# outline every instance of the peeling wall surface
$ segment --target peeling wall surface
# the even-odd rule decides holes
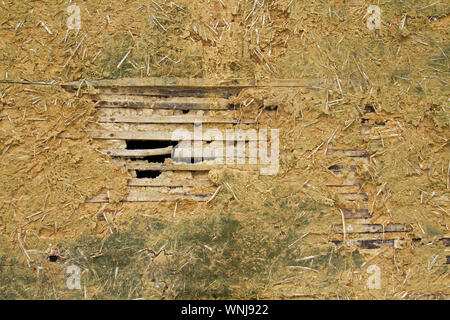
[[[0,299],[449,299],[450,234],[449,63],[449,3],[431,0],[401,1],[208,0],[58,1],[4,0],[0,2]],[[187,163],[183,169],[168,156],[155,165],[142,146],[131,148],[129,140],[163,140],[177,128],[194,129],[193,119],[203,119],[203,129],[234,130],[238,128],[278,132],[277,171],[267,175],[248,164]],[[70,286],[66,276],[73,268],[79,272],[82,291]],[[157,177],[137,174],[151,170],[160,171]],[[153,147],[160,150],[174,147],[170,144]],[[200,148],[211,142],[201,138]]]

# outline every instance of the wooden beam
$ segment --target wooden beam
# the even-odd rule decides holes
[[[95,130],[93,131],[88,131],[88,133],[91,137],[95,139],[105,140],[138,140],[161,141],[178,141],[184,139],[173,139],[174,133],[170,131],[165,131],[165,130],[149,132],[150,131],[137,131],[133,132],[127,131],[99,131]],[[229,138],[224,134],[223,141],[259,141],[259,136],[254,139],[247,136],[243,137]],[[210,141],[210,138],[204,135],[200,137],[192,137],[192,140],[201,141]],[[65,138],[70,138],[70,135],[64,133],[59,136]]]
[[[348,209],[341,209],[346,219],[362,219],[371,218],[372,216],[370,213],[368,209],[354,209],[356,210]]]
[[[139,179],[134,178],[129,180],[127,185],[133,187],[198,187],[213,186],[213,184],[210,180],[200,179],[202,180],[194,179],[182,179],[184,180],[179,179],[175,180],[163,179],[139,178]]]
[[[217,98],[179,97],[174,97],[163,99],[161,97],[157,98],[149,96],[135,95],[112,95],[100,94],[92,96],[92,100],[97,102],[97,107],[124,108],[141,108],[179,110],[228,110],[229,103],[227,99]]]
[[[371,239],[369,240],[348,240],[347,239],[346,244],[353,246],[357,246],[361,248],[362,249],[376,249],[386,247],[394,247],[395,241],[394,239]],[[344,241],[331,241],[335,244],[339,246],[344,244]]]
[[[117,157],[138,158],[152,156],[167,155],[171,155],[173,150],[172,146],[166,148],[152,149],[126,150],[128,149],[103,149],[99,150],[100,152],[105,154],[108,155]]]
[[[235,124],[256,124],[255,120],[251,119],[226,118],[222,117],[193,116],[149,116],[151,117],[143,116],[142,117],[136,116],[102,116],[98,118],[98,122],[103,123],[127,123],[150,124],[165,124],[169,123],[178,124],[189,124],[197,122],[204,123],[212,123]]]
[[[402,243],[408,240],[405,239],[361,239],[357,240],[346,240],[345,244],[352,246],[357,246],[363,249],[377,249],[387,247],[394,247],[401,246],[401,242]],[[339,246],[345,243],[341,240],[336,240],[331,242]],[[414,243],[422,241],[418,238],[414,238],[410,240]]]
[[[346,224],[346,233],[381,233],[404,232],[408,232],[410,231],[408,226],[404,224],[389,224],[384,227],[380,224]],[[339,233],[344,233],[343,230],[342,225],[334,225],[333,228],[334,232]]]
[[[225,166],[232,168],[238,168],[248,170],[259,170],[260,166],[256,165],[242,164],[244,165],[230,165],[210,163],[187,164],[185,163],[173,163],[169,164],[165,163],[151,163],[144,161],[134,161],[132,162],[124,162],[124,164],[129,170],[150,171],[208,171],[219,168]]]
[[[96,87],[115,87],[119,88],[124,87],[180,87],[203,88],[235,88],[258,87],[313,87],[323,86],[326,82],[325,80],[316,78],[290,79],[257,80],[255,79],[234,79],[222,80],[195,78],[158,77],[150,77],[146,78],[127,78],[108,80],[109,79],[86,81],[89,85]],[[68,88],[78,88],[81,83],[77,81],[62,84],[63,87]]]
[[[211,194],[196,193],[190,194],[185,192],[173,193],[165,193],[157,191],[149,191],[143,190],[131,189],[129,195],[124,199],[119,202],[153,202],[168,201],[172,202],[182,200],[191,200],[201,202],[205,202],[213,195]],[[100,194],[84,202],[88,203],[109,203],[110,201],[107,194]]]

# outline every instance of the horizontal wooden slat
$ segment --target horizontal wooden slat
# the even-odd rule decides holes
[[[81,82],[73,82],[61,84],[64,89],[70,92],[76,92],[83,84],[93,86],[102,93],[113,94],[144,95],[150,96],[173,97],[217,97],[228,98],[232,96],[236,96],[245,88],[256,87],[269,87],[292,88],[304,87],[318,89],[327,87],[325,79],[285,79],[273,80],[237,79],[223,80],[188,78],[125,78],[125,79],[85,81]]]
[[[192,116],[153,116],[149,117],[143,116],[142,117],[136,116],[113,116],[111,117],[99,117],[97,122],[104,123],[131,123],[154,124],[165,124],[169,123],[174,124],[183,124],[199,122],[202,123],[212,123],[235,124],[252,124],[257,123],[251,119],[240,119],[234,118],[214,117]]]
[[[192,200],[200,202],[204,202],[211,198],[212,194],[206,193],[195,193],[179,192],[167,193],[149,192],[146,190],[141,190],[141,188],[130,188],[130,192],[126,200],[126,201],[141,202],[167,201],[188,200]]]
[[[111,102],[105,101],[98,101],[97,108],[117,108],[140,109],[157,109],[180,110],[227,110],[223,108],[215,108],[215,106],[208,104],[183,104],[161,105],[157,106],[153,103],[137,102],[126,101],[122,102],[115,101]]]
[[[189,102],[169,101],[157,101],[154,105],[154,109],[161,109],[194,110],[222,110],[227,108],[227,105],[214,102]]]
[[[122,123],[104,122],[97,125],[93,125],[86,130],[89,130],[107,132],[137,132],[135,133],[145,132],[149,133],[154,132],[173,133],[179,136],[181,132],[184,132],[188,139],[193,134],[196,123],[184,123],[180,124],[172,123]],[[202,126],[195,132],[202,132],[202,134],[207,135],[208,131],[212,133],[210,130],[214,130],[218,135],[217,130],[218,128],[222,136],[217,138],[226,137],[226,130],[242,130],[242,132],[251,132],[253,131],[248,131],[247,124],[220,124],[220,129],[219,124],[207,123],[197,123]],[[258,133],[254,128],[253,135]],[[257,140],[257,135],[252,138]],[[211,140],[214,137],[210,137]]]
[[[140,178],[138,179],[134,178],[129,180],[127,185],[135,187],[194,187],[213,186],[213,183],[209,180],[189,179],[179,180],[181,179],[176,180],[160,179]]]
[[[98,102],[98,106],[102,107],[121,108],[142,108],[159,109],[182,110],[227,110],[229,103],[227,99],[209,98],[197,98],[191,97],[187,98],[181,97],[169,98],[165,99],[142,96],[124,95],[107,95],[102,94],[91,97],[93,100]]]
[[[372,216],[369,211],[368,209],[353,209],[355,210],[349,209],[341,209],[343,214],[346,219],[358,219],[371,218]]]
[[[224,88],[232,88],[236,87],[240,88],[247,87],[314,87],[322,85],[325,81],[321,79],[312,78],[294,79],[278,79],[268,80],[246,79],[237,79],[219,80],[213,79],[191,78],[161,77],[150,77],[146,78],[128,78],[105,80],[95,80],[87,82],[94,87],[114,87],[118,88],[125,87],[190,87],[194,88],[198,87],[215,88],[213,87]],[[62,87],[69,88],[78,88],[81,84],[81,82],[78,81],[62,84]]]
[[[97,106],[96,115],[98,118],[103,117],[107,119],[120,116],[125,117],[139,118],[144,117],[149,117],[153,118],[160,117],[162,118],[171,117],[194,118],[192,117],[204,118],[227,119],[225,120],[242,118],[244,117],[238,109],[234,110],[229,109],[223,110],[178,110],[156,109],[128,108],[119,108],[115,107],[111,108]],[[255,120],[254,116],[246,119],[249,120]]]
[[[207,201],[213,194],[202,194],[176,193],[164,193],[156,191],[140,191],[136,189],[131,189],[129,195],[124,199],[120,202],[152,202],[169,201],[188,200],[192,200],[196,201],[201,202]],[[85,201],[87,203],[107,203],[110,201],[107,194],[100,194],[93,198]]]
[[[331,242],[339,246],[344,244],[348,245],[353,246],[357,246],[363,249],[377,249],[387,247],[400,247],[404,246],[405,242],[410,241],[414,243],[422,241],[420,240],[422,239],[414,238],[410,240],[402,239],[366,239],[352,240],[348,240],[344,243],[344,241],[340,240],[333,241]]]
[[[139,96],[152,97],[187,97],[191,98],[193,97],[200,98],[209,97],[229,99],[232,96],[237,96],[242,91],[242,87],[199,87],[155,86],[135,86],[119,87],[103,86],[98,88],[102,94],[119,95]],[[73,92],[78,89],[69,88],[65,90]]]
[[[132,170],[149,171],[209,171],[220,167],[225,165],[210,163],[187,164],[183,163],[175,163],[171,164],[163,163],[150,163],[143,161],[134,161],[132,162],[124,163],[128,169]],[[259,165],[253,165],[245,164],[243,165],[226,165],[228,167],[233,168],[239,168],[249,170],[259,170]]]
[[[380,233],[403,232],[408,232],[409,230],[408,226],[403,224],[389,224],[384,227],[380,224],[346,224],[346,233]],[[344,233],[342,225],[334,225],[333,228],[334,232],[339,233]]]
[[[122,132],[118,131],[114,132],[110,131],[91,131],[87,133],[94,139],[107,140],[111,139],[122,140],[138,140],[159,141],[172,141],[173,136],[173,132]]]
[[[108,155],[118,157],[136,158],[143,157],[152,156],[167,155],[171,155],[173,150],[172,146],[166,148],[152,149],[129,150],[119,149],[104,149],[98,150],[101,152]]]
[[[126,141],[124,140],[103,140],[102,143],[102,148],[105,149],[120,149],[122,150],[127,148]]]
[[[133,132],[111,131],[89,131],[88,133],[91,137],[95,139],[118,140],[138,140],[161,141],[175,141],[179,139],[173,139],[176,137],[173,132],[160,130],[162,131],[146,132]],[[259,137],[253,138],[247,136],[245,137],[230,138],[225,135],[224,136],[222,141],[259,141]],[[211,139],[205,135],[199,136],[201,137],[192,136],[192,140],[201,141],[208,141]],[[70,135],[65,134],[61,134],[60,137],[70,137]]]
[[[357,170],[357,166],[355,165],[346,166],[340,165],[333,165],[329,167],[328,166],[328,170],[333,172],[336,175],[342,175],[346,173],[354,172]]]
[[[346,244],[352,246],[357,246],[361,248],[362,249],[376,249],[386,247],[394,247],[395,240],[393,239],[372,239],[370,240],[348,240],[347,239]],[[331,241],[335,244],[340,246],[344,244],[344,241]]]

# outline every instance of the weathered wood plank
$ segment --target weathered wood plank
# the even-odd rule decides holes
[[[167,101],[157,101],[154,105],[154,109],[166,109],[189,110],[222,110],[227,109],[227,105],[222,104],[215,102],[189,102]]]
[[[375,249],[387,247],[394,247],[395,240],[393,239],[372,239],[370,240],[348,240],[347,239],[346,244],[352,246],[357,246],[361,248],[362,249]],[[336,245],[340,246],[344,244],[344,241],[331,241]]]
[[[145,101],[141,102],[129,101],[130,100],[120,101],[105,101],[103,100],[99,101],[94,99],[94,101],[98,101],[97,108],[105,107],[106,108],[119,108],[142,109],[155,109],[178,110],[220,110],[218,111],[231,110],[226,106],[222,106],[216,103],[204,102],[192,102],[188,103],[182,102],[149,102]]]
[[[192,200],[200,202],[204,202],[208,200],[213,194],[202,194],[176,193],[172,193],[152,192],[140,191],[131,189],[129,195],[124,199],[120,202],[154,202],[167,201]],[[93,198],[85,201],[87,203],[109,203],[110,201],[107,194],[100,194]]]
[[[106,87],[104,86],[99,88],[102,94],[121,95],[140,96],[153,97],[193,97],[200,98],[209,97],[229,99],[232,96],[237,96],[243,88],[241,87],[180,87],[172,86],[174,87],[162,86],[148,86],[114,87]],[[76,89],[67,88],[66,91],[75,91]]]
[[[173,148],[172,146],[166,148],[152,149],[129,150],[119,149],[104,149],[98,150],[101,152],[107,155],[118,157],[135,158],[145,157],[149,156],[170,155],[172,154]]]
[[[103,140],[102,143],[102,147],[105,149],[119,149],[123,150],[127,148],[126,141],[124,140]]]
[[[188,110],[227,110],[229,103],[227,99],[212,98],[176,97],[164,99],[145,96],[123,95],[110,95],[100,94],[91,97],[93,100],[98,102],[97,106],[124,108],[140,108],[163,109]]]
[[[226,166],[223,164],[214,164],[213,162],[188,164],[184,163],[173,163],[169,164],[165,163],[149,163],[145,161],[134,161],[130,162],[124,163],[129,170],[152,171],[209,171],[213,169],[219,168],[221,166]],[[256,165],[242,164],[244,165],[225,165],[228,167],[233,168],[237,168],[249,170],[259,170],[260,166]]]
[[[336,175],[342,175],[347,174],[352,172],[356,172],[356,171],[358,167],[355,165],[346,166],[342,165],[333,165],[329,167],[328,166],[328,170],[332,172]]]
[[[369,211],[368,209],[341,209],[343,214],[346,219],[360,219],[371,218],[372,216]]]
[[[127,185],[133,187],[196,187],[213,186],[213,184],[210,180],[190,179],[191,180],[185,179],[182,180],[178,179],[176,180],[160,179],[140,178],[138,179],[130,179]]]
[[[410,240],[399,238],[395,239],[368,239],[348,240],[344,243],[344,241],[340,240],[330,241],[339,246],[344,244],[348,245],[353,246],[357,246],[363,249],[377,249],[387,247],[391,247],[400,248],[404,247],[407,242],[411,241],[414,243],[422,241],[418,238],[414,238]]]
[[[132,132],[110,131],[89,131],[88,133],[92,138],[102,140],[108,140],[112,139],[117,140],[138,140],[159,141],[172,141],[173,136],[173,132],[166,132],[162,131],[158,132]]]
[[[170,132],[178,135],[182,132],[186,133],[181,137],[193,135],[194,128],[197,128],[195,123],[182,123],[178,124],[174,123],[124,123],[102,122],[97,125],[88,127],[87,130],[110,132]],[[226,130],[231,130],[235,129],[242,130],[243,133],[248,132],[253,135],[253,139],[257,139],[258,131],[246,131],[250,129],[247,124],[220,124],[220,128],[218,128],[219,124],[207,123],[199,123],[201,126],[201,130],[202,134],[207,135],[209,130],[214,130],[215,134],[219,129],[222,136],[217,138],[226,137]],[[195,132],[200,132],[200,127],[199,129]]]
[[[203,123],[210,123],[233,124],[256,124],[255,120],[251,119],[226,118],[220,117],[189,116],[153,116],[149,117],[129,116],[112,116],[110,117],[99,117],[97,122],[104,123],[130,123],[153,124],[165,124],[169,123],[174,124],[189,124],[198,122]]]
[[[403,224],[389,224],[384,227],[380,224],[346,224],[346,233],[383,233],[402,232],[406,232],[410,231],[408,226]],[[342,225],[333,225],[333,231],[337,233],[344,233]]]
[[[291,79],[255,80],[257,79],[235,79],[219,80],[213,79],[191,78],[161,77],[150,77],[146,78],[131,78],[96,80],[88,81],[89,85],[96,87],[115,87],[119,88],[124,87],[190,87],[194,88],[198,87],[215,88],[213,87],[224,88],[236,88],[253,87],[313,87],[322,86],[325,82],[324,80],[315,78]],[[78,88],[82,84],[78,81],[62,84],[62,87],[67,88]]]
[[[138,140],[161,141],[178,141],[183,139],[177,138],[174,134],[174,132],[161,130],[162,131],[144,132],[133,132],[111,131],[102,131],[95,130],[86,132],[94,139],[107,140]],[[260,141],[258,137],[251,137],[247,136],[234,138],[224,135],[222,142],[223,141]],[[202,135],[201,137],[194,136],[192,135],[191,139],[197,141],[209,141],[212,139],[206,135]],[[62,137],[70,137],[70,135],[64,133],[59,136]]]

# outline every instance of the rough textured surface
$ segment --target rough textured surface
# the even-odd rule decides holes
[[[326,81],[327,87],[292,90],[246,89],[234,101],[250,105],[243,110],[244,117],[257,118],[260,105],[278,104],[277,116],[260,120],[280,130],[280,173],[274,177],[262,177],[230,169],[211,172],[211,179],[223,188],[208,205],[191,202],[148,204],[83,204],[84,200],[101,192],[109,192],[112,200],[121,200],[127,174],[111,163],[110,159],[95,150],[100,147],[85,132],[88,122],[93,121],[94,105],[84,97],[89,88],[70,95],[58,86],[0,83],[0,296],[6,298],[331,298],[441,298],[449,294],[449,272],[442,237],[448,236],[450,186],[448,84],[450,46],[448,30],[448,5],[431,0],[409,1],[376,1],[382,10],[382,29],[375,33],[366,28],[367,4],[352,4],[341,1],[314,2],[297,0],[255,2],[251,1],[83,1],[80,5],[82,26],[80,32],[66,30],[68,1],[21,1],[5,0],[0,2],[0,80],[20,80],[62,83],[77,80],[156,76],[219,78],[315,78]],[[335,178],[328,168],[332,165],[350,165],[349,158],[324,153],[329,148],[368,150],[370,162],[356,162],[357,172],[365,175],[364,191],[368,194],[373,223],[406,223],[412,228],[404,248],[359,249],[354,246],[333,246],[332,225],[342,223],[338,208],[342,201],[324,182]],[[81,266],[83,291],[66,289],[65,268],[72,263]],[[375,264],[381,268],[381,290],[367,290],[368,266]],[[372,125],[373,140],[363,138],[361,119]],[[61,131],[79,135],[79,140],[57,139]],[[48,254],[61,256],[56,264],[48,261]],[[363,111],[368,105],[374,109],[367,118]]]

